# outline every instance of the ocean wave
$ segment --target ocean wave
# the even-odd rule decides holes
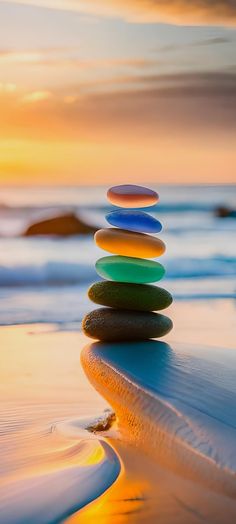
[[[92,264],[68,262],[49,261],[40,265],[30,265],[0,266],[0,287],[54,286],[58,286],[74,284],[85,283],[98,279],[98,277]],[[171,279],[181,279],[213,277],[232,276],[236,274],[236,257],[218,256],[204,259],[188,258],[165,259],[164,265],[166,268],[166,278]]]
[[[209,277],[232,276],[236,274],[236,257],[220,256],[216,256],[202,259],[198,258],[177,258],[169,260],[166,260],[165,266],[166,268],[166,277],[172,279],[196,278],[200,277],[205,278]]]
[[[159,202],[152,206],[143,208],[144,211],[149,212],[168,213],[166,214],[177,213],[210,213],[214,212],[218,205],[212,201],[204,202],[191,201],[185,202],[173,202]],[[98,211],[106,212],[114,208],[114,206],[105,205],[101,206],[100,204],[95,207],[91,207],[87,206],[85,207],[81,206],[80,209],[95,209]]]
[[[108,204],[103,205],[98,203],[93,204],[93,206],[81,204],[80,206],[74,205],[70,205],[66,204],[50,205],[11,205],[0,203],[0,210],[27,211],[42,211],[46,210],[51,209],[55,210],[72,208],[75,209],[86,209],[90,210],[91,209],[102,210],[102,211],[113,208],[113,206]],[[144,208],[150,210],[160,209],[164,211],[190,211],[194,210],[199,211],[206,211],[210,210],[214,208],[214,204],[211,202],[200,203],[193,201],[192,203],[191,201],[187,203],[183,202],[176,203],[168,202],[164,204],[163,203],[159,203],[149,207]]]
[[[89,282],[97,277],[94,267],[86,264],[67,262],[48,262],[41,265],[29,265],[7,266],[0,266],[0,287],[16,287],[39,286],[52,286],[76,284],[83,282]]]
[[[94,203],[93,205],[85,204],[81,203],[80,205],[73,204],[71,205],[67,204],[43,205],[10,205],[2,203],[0,205],[0,212],[4,212],[16,214],[17,213],[26,213],[26,214],[46,212],[65,212],[65,210],[75,212],[96,210],[94,211],[103,213],[115,208],[114,206],[107,204]],[[176,202],[168,201],[164,203],[159,201],[158,204],[144,208],[145,211],[165,213],[183,213],[194,212],[199,213],[208,212],[212,212],[217,208],[217,203],[209,200],[205,202],[192,201],[184,202]]]

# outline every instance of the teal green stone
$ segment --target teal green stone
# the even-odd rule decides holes
[[[102,278],[119,282],[142,283],[142,284],[156,282],[163,278],[165,271],[164,267],[160,263],[153,261],[133,257],[117,256],[107,256],[109,257],[104,257],[98,260],[96,264],[96,271]]]
[[[166,290],[155,285],[147,284],[139,284],[119,282],[109,281],[101,281],[95,283],[89,288],[88,295],[91,301],[97,304],[117,309],[121,309],[141,311],[155,311],[162,310],[170,306],[173,300],[171,294]]]

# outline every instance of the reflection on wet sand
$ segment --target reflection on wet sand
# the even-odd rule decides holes
[[[146,478],[141,472],[139,464],[137,464],[136,455],[130,449],[125,460],[125,465],[117,481],[98,499],[78,513],[71,517],[66,523],[75,524],[79,523],[84,524],[90,523],[103,524],[108,524],[112,522],[116,524],[137,523],[140,518],[144,519],[147,515],[147,507],[146,502],[150,494],[150,480]],[[125,447],[117,445],[116,450],[124,459],[125,453]]]
[[[198,484],[184,479],[162,468],[152,459],[128,445],[117,441],[113,441],[116,451],[123,459],[123,470],[117,480],[103,495],[67,520],[67,524],[116,524],[141,524],[146,523],[153,524],[198,524],[205,522],[209,524],[225,524],[225,513],[227,510],[227,517],[235,521],[235,504],[229,499],[225,500],[222,508],[222,497],[201,488]]]
[[[236,514],[236,472],[235,449],[236,427],[236,390],[234,378],[236,363],[234,355],[225,355],[226,350],[209,351],[205,348],[181,346],[172,347],[162,342],[148,341],[143,343],[111,344],[94,343],[83,349],[82,356],[83,366],[91,382],[113,407],[118,418],[118,437],[113,435],[111,441],[123,463],[123,471],[111,488],[99,499],[81,512],[70,519],[69,523],[82,522],[95,522],[105,524],[112,520],[116,523],[156,521],[167,524],[204,522],[217,524],[224,522],[226,508],[228,517],[235,520]]]

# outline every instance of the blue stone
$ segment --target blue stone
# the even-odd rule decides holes
[[[106,219],[109,224],[116,227],[132,231],[151,233],[157,233],[162,230],[162,226],[160,222],[152,216],[142,211],[130,210],[121,209],[111,212],[106,215]]]

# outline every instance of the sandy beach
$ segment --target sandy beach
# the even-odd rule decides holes
[[[88,287],[98,280],[94,264],[103,252],[94,243],[92,234],[69,236],[21,236],[26,227],[52,212],[61,216],[68,208],[77,213],[76,227],[83,222],[104,227],[104,213],[110,209],[105,200],[104,188],[98,186],[93,196],[89,188],[56,188],[38,191],[13,189],[2,192],[8,206],[0,208],[0,259],[0,345],[1,451],[0,524],[32,524],[93,523],[138,524],[144,522],[166,524],[223,524],[226,518],[235,521],[236,466],[235,459],[236,424],[235,355],[235,245],[232,241],[235,219],[221,220],[214,215],[214,208],[224,199],[231,204],[232,188],[173,187],[163,186],[163,199],[152,212],[165,226],[162,237],[168,249],[161,258],[166,269],[163,287],[173,295],[173,302],[164,312],[173,321],[174,329],[161,340],[118,344],[98,344],[81,333],[81,320],[93,307],[88,298]]]
[[[155,521],[158,515],[160,522],[202,522],[223,523],[225,507],[233,521],[236,509],[232,495],[235,489],[233,480],[225,479],[223,471],[226,465],[233,467],[234,443],[230,444],[234,430],[229,420],[235,421],[232,404],[236,393],[232,379],[236,365],[234,354],[235,324],[233,302],[219,301],[204,305],[200,301],[193,304],[180,301],[173,311],[176,328],[160,347],[173,348],[179,376],[171,379],[173,360],[165,363],[165,372],[170,374],[171,385],[158,369],[159,363],[152,359],[161,352],[155,346],[151,360],[150,348],[142,355],[143,383],[139,394],[140,404],[135,410],[142,422],[141,431],[137,431],[125,408],[128,398],[132,412],[131,394],[127,392],[122,371],[122,359],[117,350],[108,358],[115,358],[108,375],[94,362],[91,368],[85,361],[89,358],[88,341],[79,331],[58,330],[56,325],[30,325],[1,328],[1,428],[2,436],[1,459],[2,481],[0,498],[2,511],[0,521],[6,523],[26,522],[27,518],[36,523],[65,522],[107,522],[115,516],[117,523]],[[205,430],[209,438],[215,434],[209,448],[203,447],[200,452],[217,454],[218,465],[212,474],[212,465],[206,461],[198,470],[198,459],[187,460],[190,470],[186,471],[181,462],[181,455],[173,440],[174,422],[170,419],[164,429],[161,458],[157,448],[163,421],[168,421],[166,407],[158,422],[152,412],[158,401],[151,402],[143,397],[152,376],[144,370],[149,364],[157,381],[162,376],[161,390],[169,405],[176,408],[174,399],[179,386],[182,399],[186,394],[192,410],[184,415],[191,421],[192,432]],[[179,444],[188,438],[189,454],[202,447],[199,440],[182,430],[179,432]],[[100,422],[106,420],[115,406],[118,418],[114,426],[102,432]],[[172,454],[169,458],[163,449],[168,445],[168,437],[172,438]],[[119,393],[118,400],[113,396],[117,394],[113,381],[113,373],[118,373],[116,381]],[[208,395],[204,398],[204,383],[208,372]],[[129,350],[127,346],[125,369],[129,370]],[[208,422],[200,420],[202,410],[208,414]],[[79,362],[83,351],[82,363],[89,378],[87,378]],[[183,416],[185,407],[181,404],[177,406]],[[100,384],[95,384],[97,372],[101,378]],[[215,389],[211,398],[210,382]],[[191,401],[190,383],[194,394]],[[137,360],[139,353],[133,348]],[[184,381],[181,377],[182,372],[186,374]],[[89,381],[94,384],[98,392],[92,387]],[[186,340],[183,346],[183,332]],[[51,489],[52,481],[56,489]],[[222,401],[227,407],[224,411]],[[215,482],[209,482],[215,476]],[[135,381],[139,383],[138,374]]]

